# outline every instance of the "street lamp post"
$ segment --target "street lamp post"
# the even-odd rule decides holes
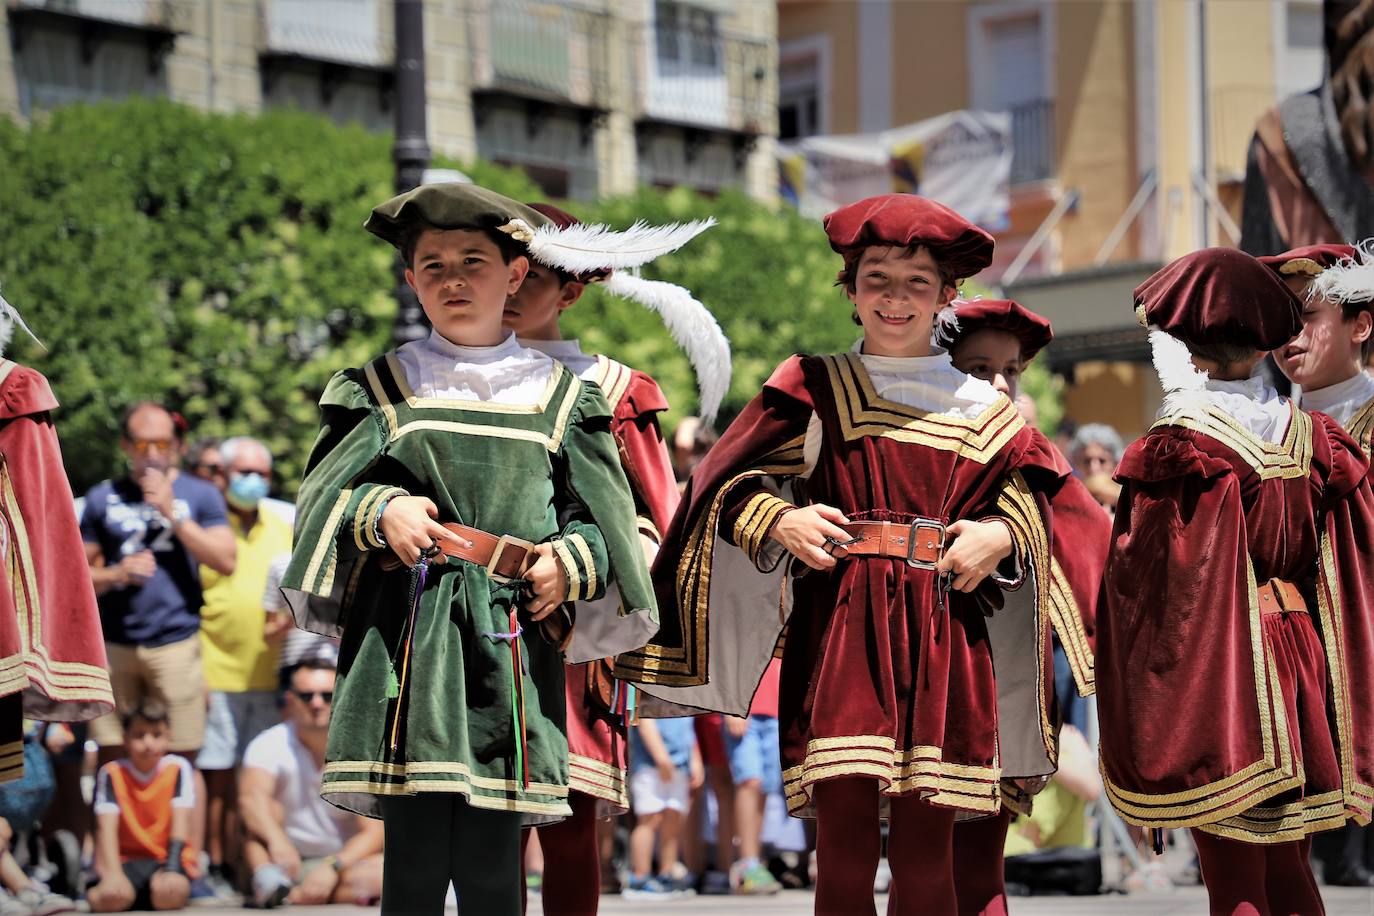
[[[394,15],[396,48],[395,105],[395,142],[392,155],[396,166],[396,192],[401,193],[420,185],[431,155],[427,140],[424,44],[424,0],[394,0]],[[428,332],[428,324],[417,298],[403,279],[404,266],[398,257],[396,269],[398,310],[392,336],[399,343],[426,336]]]

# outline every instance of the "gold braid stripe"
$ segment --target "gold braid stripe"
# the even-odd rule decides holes
[[[579,600],[583,595],[584,578],[575,560],[564,539],[559,538],[550,542],[555,555],[562,565],[564,569],[568,584],[568,593],[565,600],[570,602]]]
[[[1349,422],[1347,430],[1358,443],[1366,455],[1374,454],[1374,399],[1371,399],[1354,414]]]
[[[581,533],[573,532],[565,539],[565,543],[570,544],[576,556],[581,562],[585,570],[585,582],[582,589],[582,594],[589,598],[596,593],[597,579],[597,571],[589,545]]]
[[[894,739],[883,736],[854,736],[811,740],[803,763],[784,771],[784,791],[790,814],[809,813],[812,806],[809,787],[816,782],[832,778],[870,776],[883,783],[883,793],[889,795],[918,792],[930,802],[978,813],[994,813],[1000,803],[1000,767],[950,763],[942,760],[943,749],[932,746],[919,746],[897,751]]]
[[[1084,627],[1080,609],[1058,560],[1051,556],[1051,578],[1049,592],[1049,608],[1053,627],[1060,639],[1079,693],[1083,698],[1095,694],[1095,663],[1090,642]]]
[[[1210,436],[1235,451],[1264,480],[1308,477],[1312,454],[1312,417],[1293,405],[1291,417],[1283,443],[1275,444],[1262,439],[1219,409],[1209,406],[1191,407],[1160,418],[1151,427],[1177,426]]]
[[[760,554],[767,541],[767,535],[780,515],[788,509],[795,508],[792,504],[770,493],[762,492],[752,496],[736,520],[734,527],[735,542],[746,554],[757,568],[760,564]]]

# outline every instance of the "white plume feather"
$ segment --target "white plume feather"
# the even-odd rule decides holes
[[[700,402],[699,413],[707,423],[713,420],[728,390],[731,376],[731,358],[729,342],[712,314],[684,288],[667,282],[650,280],[616,271],[602,285],[607,291],[639,303],[659,314],[670,334],[687,355],[696,375]]]
[[[972,299],[955,299],[936,312],[932,324],[931,340],[933,344],[946,348],[950,347],[957,338],[960,329],[960,325],[956,312],[958,306],[966,302],[975,301],[982,297],[976,296]]]
[[[566,229],[551,225],[536,229],[528,243],[531,254],[543,264],[572,273],[582,273],[596,270],[634,268],[677,250],[698,235],[716,224],[713,218],[681,224],[649,225],[641,221],[622,231],[613,230],[602,224],[576,224]]]
[[[46,350],[45,345],[40,341],[29,327],[17,309],[0,296],[0,355],[7,351],[13,335],[14,328],[16,324],[26,332],[42,349]]]
[[[1160,412],[1162,416],[1198,401],[1206,386],[1209,376],[1195,365],[1187,348],[1181,341],[1157,327],[1151,326],[1149,336],[1153,362],[1165,394],[1163,407]]]
[[[1355,246],[1355,256],[1345,259],[1321,272],[1312,282],[1309,288],[1309,296],[1313,298],[1324,298],[1341,303],[1364,303],[1374,300],[1374,239],[1366,239]]]

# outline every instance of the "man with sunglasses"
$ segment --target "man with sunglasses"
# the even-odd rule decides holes
[[[178,470],[186,424],[161,405],[145,401],[130,408],[122,419],[121,448],[129,462],[127,475],[98,484],[87,493],[81,523],[82,537],[99,604],[117,710],[133,709],[147,696],[163,701],[170,710],[170,751],[193,758],[202,744],[206,717],[206,698],[199,637],[202,597],[200,571],[202,565],[227,576],[235,568],[236,548],[223,497],[214,486]],[[101,746],[103,760],[122,756],[123,733],[117,712],[93,721],[90,734]]]
[[[243,858],[252,874],[254,902],[261,907],[339,903],[371,903],[380,897],[383,833],[381,821],[346,812],[325,802],[319,793],[336,675],[333,660],[313,657],[284,671],[286,720],[255,737],[245,753],[239,789],[239,808],[247,836]]]

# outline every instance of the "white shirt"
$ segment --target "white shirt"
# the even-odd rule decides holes
[[[1262,374],[1258,372],[1246,380],[1222,381],[1208,379],[1205,391],[1201,393],[1206,402],[1219,409],[1245,427],[1257,437],[1271,443],[1280,443],[1286,434],[1293,414],[1288,399],[1279,395]]]
[[[1002,396],[991,384],[962,372],[953,366],[950,354],[943,348],[932,346],[929,356],[921,357],[888,357],[864,354],[862,337],[854,346],[878,396],[905,406],[933,413],[968,419],[978,416]],[[808,477],[816,466],[822,442],[822,427],[818,416],[813,412],[808,425],[803,452],[805,471],[801,476]]]
[[[578,339],[566,340],[543,340],[523,339],[519,342],[524,346],[534,349],[562,363],[584,380],[593,380],[598,364],[597,356],[587,354],[582,350]]]
[[[551,358],[535,350],[520,346],[512,332],[498,345],[487,347],[472,347],[455,344],[432,330],[428,338],[403,344],[395,352],[409,386],[417,397],[485,401],[512,405],[537,404],[547,386],[555,364]]]
[[[1310,391],[1304,390],[1301,397],[1301,405],[1304,410],[1321,412],[1330,416],[1343,426],[1347,425],[1357,411],[1374,398],[1374,376],[1362,371],[1349,379],[1324,388]]]
[[[285,833],[302,858],[317,858],[337,854],[357,830],[356,816],[335,807],[319,796],[323,769],[317,766],[309,750],[298,740],[293,723],[283,722],[260,733],[247,747],[242,765],[267,771],[275,777],[275,800],[282,805],[285,815]]]

